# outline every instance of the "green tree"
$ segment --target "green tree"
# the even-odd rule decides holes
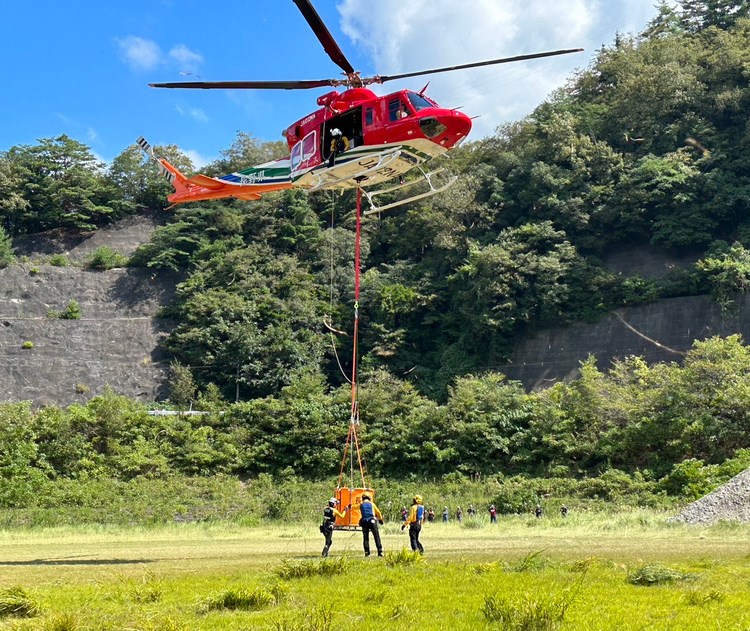
[[[13,233],[17,225],[23,224],[30,205],[28,200],[23,197],[24,185],[23,177],[20,171],[20,165],[14,160],[14,156],[8,152],[0,152],[0,218],[5,226]]]
[[[12,241],[2,226],[0,226],[0,268],[6,267],[8,265],[14,260]]]
[[[233,428],[233,436],[239,448],[238,463],[239,472],[251,474],[288,472],[313,478],[329,478],[337,472],[344,440],[347,432],[348,414],[345,404],[340,401],[333,401],[325,393],[324,380],[309,371],[301,371],[292,382],[281,391],[279,397],[258,399],[233,406],[229,412],[228,421]]]
[[[194,275],[179,288],[181,323],[170,336],[166,343],[184,365],[201,367],[203,377],[223,387],[226,394],[234,393],[235,383],[245,384],[244,392],[251,396],[264,396],[290,383],[295,371],[308,364],[317,366],[321,362],[325,342],[322,334],[322,306],[318,287],[314,285],[312,276],[291,256],[273,256],[270,250],[259,245],[235,250],[202,263]]]
[[[39,482],[44,479],[47,466],[40,458],[33,421],[33,417],[29,402],[9,403],[0,404],[0,506],[5,508],[22,507],[32,500]]]
[[[206,172],[210,175],[221,175],[234,172],[288,156],[289,150],[286,141],[279,141],[267,142],[260,140],[245,132],[239,131],[232,144],[228,149],[220,151],[220,158],[206,167]]]
[[[679,0],[682,21],[686,29],[692,32],[698,32],[711,27],[716,27],[720,29],[729,29],[741,18],[750,17],[750,3],[746,0]]]
[[[503,375],[495,372],[480,376],[459,377],[449,391],[449,397],[446,407],[448,433],[445,437],[445,448],[452,452],[454,457],[452,464],[456,470],[469,474],[492,474],[500,472],[507,473],[512,470],[514,451],[533,416],[532,398],[525,393],[520,383],[507,381]]]
[[[739,243],[734,243],[728,252],[706,257],[696,263],[697,270],[706,276],[712,293],[723,309],[729,309],[734,303],[734,297],[741,293],[745,293],[750,287],[750,252]]]
[[[108,205],[107,192],[101,165],[87,146],[65,135],[55,138],[41,139],[38,145],[14,147],[10,149],[9,155],[19,166],[19,174],[25,181],[24,196],[30,203],[24,228],[29,231],[62,226],[84,229],[92,229],[112,214],[112,208]]]
[[[145,208],[154,209],[163,208],[168,204],[167,196],[173,192],[173,188],[163,176],[157,164],[141,151],[136,144],[130,146],[114,158],[107,171],[106,178],[108,185],[113,188],[117,216],[129,214]],[[183,173],[190,175],[195,170],[192,161],[176,145],[154,146],[155,154],[166,159]]]

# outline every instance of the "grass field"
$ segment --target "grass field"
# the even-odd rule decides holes
[[[98,527],[0,531],[0,628],[48,631],[230,629],[322,630],[354,626],[358,629],[400,629],[417,625],[422,629],[653,629],[750,630],[750,525],[722,524],[709,528],[675,526],[659,514],[636,511],[618,515],[572,515],[567,518],[502,518],[497,526],[481,521],[457,525],[429,524],[423,529],[424,558],[402,553],[409,540],[395,523],[383,527],[386,558],[363,558],[360,533],[335,532],[332,556],[324,562],[319,557],[323,539],[314,524],[278,524],[249,528],[223,524],[176,524],[168,527],[116,529]]]

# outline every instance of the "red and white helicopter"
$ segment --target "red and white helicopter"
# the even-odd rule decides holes
[[[290,151],[290,157],[269,162],[216,178],[203,175],[185,176],[165,159],[156,157],[149,143],[142,137],[137,141],[141,148],[157,161],[176,191],[168,199],[173,204],[230,197],[246,200],[256,200],[266,193],[298,187],[308,190],[360,188],[374,210],[382,210],[440,192],[452,184],[456,178],[449,178],[437,184],[433,179],[442,169],[426,172],[420,167],[423,163],[459,145],[468,135],[472,125],[470,117],[455,109],[444,109],[424,94],[427,86],[418,92],[403,90],[382,96],[377,95],[366,86],[395,80],[470,68],[553,56],[582,51],[578,49],[558,50],[394,75],[360,76],[344,55],[309,0],[293,0],[330,57],[343,71],[343,78],[295,81],[238,81],[155,83],[149,85],[160,88],[227,89],[306,89],[326,87],[345,88],[342,92],[332,90],[316,99],[320,108],[289,126],[283,133]],[[424,181],[430,186],[428,191],[378,208],[375,199],[377,195]],[[334,136],[346,138],[345,151],[333,152]],[[423,177],[404,183],[403,175],[416,167]],[[370,188],[395,179],[400,182],[394,186],[378,190]]]

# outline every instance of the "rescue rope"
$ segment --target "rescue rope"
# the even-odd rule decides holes
[[[329,268],[329,310],[332,316],[334,309],[333,305],[334,299],[334,261],[335,257],[334,244],[335,210],[335,206],[333,196],[333,191],[328,191],[330,210],[331,208],[330,231]],[[334,333],[344,333],[338,331],[329,323],[324,319],[323,324],[328,328],[330,333],[331,347],[340,372],[347,383],[351,382],[342,365],[338,353]]]
[[[357,435],[357,428],[359,424],[359,398],[357,377],[358,373],[358,356],[359,352],[358,343],[361,252],[361,207],[362,189],[357,186],[355,225],[354,281],[354,315],[352,360],[350,421],[337,487],[341,487],[348,456],[349,460],[349,477],[350,487],[354,482],[354,460],[355,452],[362,484],[362,487],[366,487],[366,469],[364,452]]]

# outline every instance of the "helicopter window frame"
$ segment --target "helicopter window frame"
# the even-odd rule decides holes
[[[396,122],[413,114],[409,110],[404,100],[399,97],[393,97],[388,102],[388,118],[389,122]]]
[[[418,112],[423,109],[435,108],[435,104],[422,95],[415,92],[407,92],[407,97],[413,108]]]
[[[292,171],[296,171],[299,165],[313,157],[317,152],[317,132],[314,128],[310,132],[294,145],[290,157],[290,166]]]

